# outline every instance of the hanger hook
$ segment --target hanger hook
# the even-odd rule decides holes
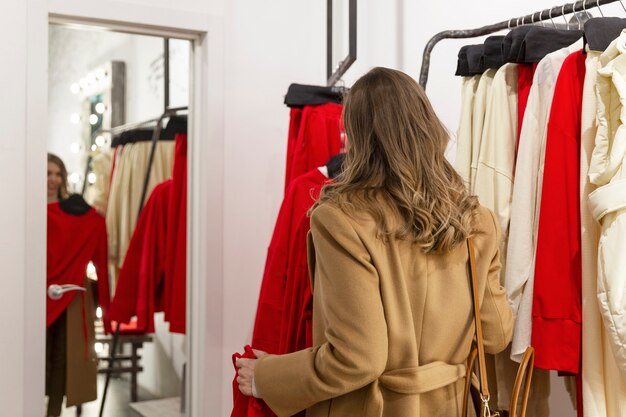
[[[575,18],[577,22],[577,26],[578,30],[580,30],[582,29],[582,25],[581,21],[578,16],[578,14],[576,10],[576,3],[574,3],[573,8],[574,18]]]
[[[569,29],[569,23],[566,17],[565,18],[565,13],[564,11],[565,7],[565,3],[562,7],[561,14],[562,12],[562,16],[566,24],[566,28]]]
[[[596,3],[597,8],[598,8],[600,13],[602,17],[604,17],[604,13],[603,13],[599,3],[600,1],[601,0],[597,0]]]
[[[554,9],[550,8],[549,11],[549,19],[551,20],[552,24],[555,29],[557,28],[555,23],[552,18],[552,10]]]
[[[619,0],[620,4],[626,13],[626,7],[623,3],[622,0]]]
[[[534,17],[535,13],[534,12],[531,16],[531,23],[533,26],[535,22],[534,21]]]
[[[525,17],[527,16],[523,16],[522,19],[522,26],[525,25]]]

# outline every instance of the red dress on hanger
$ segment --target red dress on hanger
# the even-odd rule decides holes
[[[565,59],[557,80],[548,126],[543,183],[537,242],[532,315],[532,344],[535,349],[535,366],[540,368],[575,373],[580,371],[582,323],[581,289],[582,271],[581,260],[580,167],[582,93],[585,74],[585,56],[579,50]]]

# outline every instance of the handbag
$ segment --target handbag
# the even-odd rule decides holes
[[[469,410],[468,404],[471,397],[475,412],[477,417],[505,417],[509,415],[513,417],[518,417],[518,409],[520,410],[519,417],[525,417],[532,378],[534,362],[534,349],[529,346],[525,352],[519,366],[512,393],[509,411],[503,410],[490,410],[489,403],[490,397],[488,386],[484,347],[484,342],[478,302],[478,286],[476,275],[474,243],[472,238],[468,238],[467,242],[469,273],[475,328],[475,341],[467,360],[467,372],[464,392],[462,416],[467,417]],[[476,361],[478,370],[478,388],[474,382],[473,371]]]

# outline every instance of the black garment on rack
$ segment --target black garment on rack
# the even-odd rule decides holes
[[[344,89],[340,87],[329,87],[306,85],[292,83],[289,87],[283,103],[289,107],[301,107],[307,105],[319,105],[327,103],[334,103],[341,104],[343,100]]]
[[[557,29],[546,27],[537,26],[532,28],[526,35],[520,46],[516,62],[528,64],[537,63],[547,55],[560,49],[565,48],[575,43],[583,35],[582,31],[576,30],[569,30]]]
[[[125,145],[131,143],[151,141],[153,137],[155,127],[148,128],[144,127],[137,128],[121,133],[113,138],[111,145],[112,148],[121,145]],[[187,116],[180,115],[170,117],[166,127],[160,132],[159,140],[169,140],[174,141],[176,134],[187,134]]]
[[[457,68],[455,74],[457,76],[470,76],[469,69],[467,51],[470,46],[471,45],[467,45],[462,47],[459,51],[457,58]]]
[[[505,37],[501,44],[502,50],[502,54],[506,62],[517,62],[519,53],[523,42],[525,38],[529,31],[533,29],[533,26],[521,26],[511,30]]]
[[[614,17],[590,18],[584,25],[584,39],[590,50],[595,51],[605,51],[613,40],[617,39],[624,28],[626,30],[626,19]]]
[[[484,51],[484,47],[483,43],[478,45],[472,45],[468,47],[467,52],[467,57],[469,69],[469,75],[478,75],[482,74],[485,70],[484,63],[482,58]]]
[[[485,39],[484,45],[484,49],[483,58],[485,68],[493,69],[497,69],[502,66],[505,62],[504,58],[502,54],[502,43],[505,37],[506,36],[491,36]]]
[[[332,157],[326,164],[327,169],[329,178],[335,180],[343,171],[343,164],[345,160],[345,153],[341,153]]]

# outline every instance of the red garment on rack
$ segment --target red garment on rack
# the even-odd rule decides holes
[[[541,368],[576,373],[580,372],[582,315],[581,308],[581,221],[579,188],[582,94],[585,71],[585,56],[579,51],[568,56],[564,62],[557,80],[548,126],[543,183],[538,232],[533,300],[532,343],[535,349],[535,366]]]
[[[238,369],[235,364],[237,358],[248,358],[253,359],[255,356],[250,346],[246,344],[243,354],[237,353],[232,355],[233,366],[235,367],[235,377],[233,381],[233,409],[231,413],[231,417],[274,417],[275,415],[263,400],[250,396],[244,395],[239,389],[237,381],[238,373]]]
[[[166,234],[169,206],[173,180],[170,179],[158,184],[153,190],[141,213],[134,231],[122,266],[120,270],[115,294],[110,309],[110,318],[120,323],[129,323],[133,315],[137,317],[137,329],[143,332],[150,333],[154,332],[154,312],[163,310],[164,301],[163,296],[164,276],[165,272]]]
[[[301,121],[302,117],[302,108],[290,108],[290,120],[288,133],[287,152],[286,166],[285,183],[285,192],[286,194],[291,177],[292,165],[297,144],[298,135]]]
[[[63,211],[58,202],[48,204],[47,211],[47,286],[54,284],[60,285],[71,284],[80,286],[84,285],[88,263],[92,262],[96,268],[98,286],[99,304],[103,311],[105,330],[110,333],[110,323],[108,319],[109,305],[109,288],[107,264],[108,258],[107,232],[104,218],[92,208],[87,213],[80,215],[69,214]],[[46,323],[47,327],[53,324],[79,292],[73,291],[64,294],[58,301],[46,297]]]
[[[342,133],[343,129],[341,118],[343,106],[335,103],[327,103],[322,105],[304,106],[302,112],[297,139],[286,181],[287,185],[296,178],[311,170],[327,163],[330,158],[341,152]]]
[[[530,64],[518,64],[518,123],[516,147],[516,156],[517,154],[517,149],[519,145],[519,140],[523,123],[524,116],[532,84],[535,71],[537,67],[537,63]]]
[[[260,292],[252,341],[252,347],[270,353],[279,353],[282,319],[290,248],[294,245],[298,225],[306,216],[308,211],[313,205],[315,201],[313,196],[318,196],[323,185],[328,181],[327,177],[316,168],[297,178],[290,184],[280,209],[268,251]]]
[[[186,330],[186,296],[187,284],[186,275],[187,209],[187,134],[176,134],[175,139],[175,148],[172,190],[170,196],[169,214],[167,224],[165,263],[165,318],[170,324],[170,331],[184,334]]]
[[[283,354],[298,351],[312,346],[312,304],[311,281],[308,265],[307,253],[307,237],[310,230],[310,220],[309,216],[304,216],[297,227],[289,253],[283,307],[278,353]],[[319,198],[321,187],[313,190],[315,198]]]

